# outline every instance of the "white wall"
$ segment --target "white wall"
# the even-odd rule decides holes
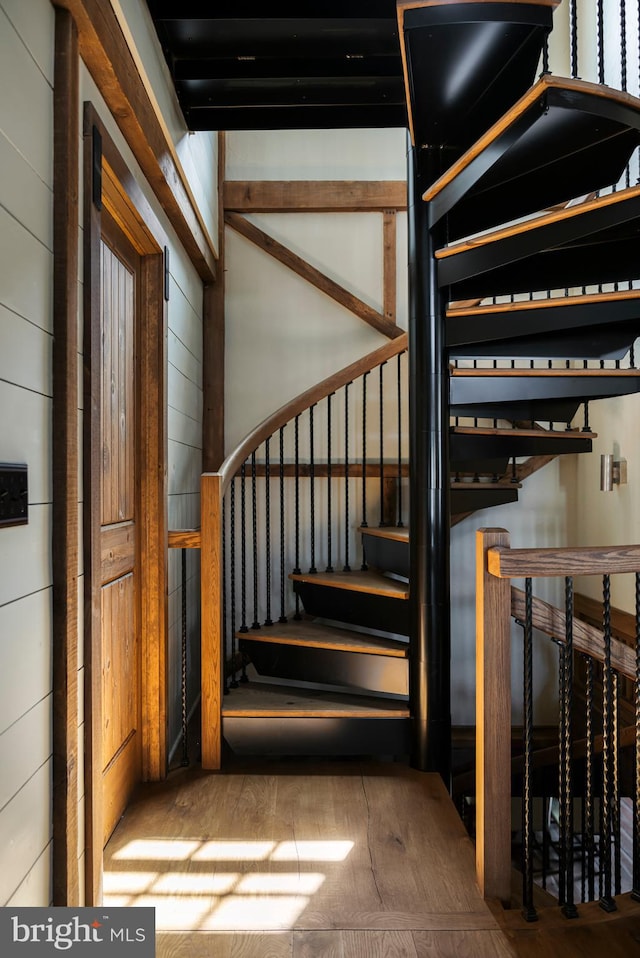
[[[0,904],[47,904],[50,899],[51,830],[51,581],[50,550],[51,528],[51,445],[52,247],[53,9],[46,0],[27,5],[19,0],[0,0],[0,12],[0,284],[0,462],[26,462],[29,470],[29,525],[0,530],[0,806]]]

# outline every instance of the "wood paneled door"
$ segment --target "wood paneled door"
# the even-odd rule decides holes
[[[138,299],[140,287],[140,257],[109,217],[103,214],[100,250],[101,289],[101,403],[100,416],[102,456],[100,540],[101,544],[101,575],[100,592],[102,655],[103,843],[107,841],[141,776],[141,672],[138,605],[138,582],[136,532],[137,502],[137,395],[136,372]]]

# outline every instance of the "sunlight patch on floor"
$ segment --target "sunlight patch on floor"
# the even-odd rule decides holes
[[[104,876],[104,905],[155,907],[158,931],[278,931],[292,929],[311,900],[328,878],[326,865],[337,866],[347,858],[354,846],[350,840],[304,841],[208,841],[157,839],[142,839],[129,842],[113,854]],[[280,870],[286,863],[298,865],[296,871]],[[155,870],[144,869],[144,863],[155,862]],[[323,863],[323,870],[311,870],[313,863]]]

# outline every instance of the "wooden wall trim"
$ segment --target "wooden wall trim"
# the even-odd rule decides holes
[[[238,213],[229,212],[225,214],[225,223],[266,253],[273,257],[343,307],[384,335],[391,339],[400,337],[405,334],[402,329],[383,315],[326,275]]]
[[[397,290],[397,224],[396,210],[386,209],[383,215],[383,314],[388,321],[395,324],[396,320]]]
[[[219,256],[216,283],[205,285],[203,303],[203,416],[202,459],[204,472],[215,472],[224,460],[225,442],[225,240],[223,194],[226,160],[226,136],[222,131],[218,136]]]
[[[203,281],[212,283],[216,274],[216,258],[214,248],[176,158],[174,147],[168,140],[157,116],[111,4],[102,0],[53,0],[54,4],[69,11],[77,24],[79,39],[79,52],[150,185],[165,211],[181,242]]]
[[[52,541],[53,599],[52,603],[53,685],[53,905],[80,905],[78,814],[78,599],[79,537],[78,482],[79,456],[78,416],[78,294],[79,176],[77,147],[79,132],[77,105],[79,93],[78,40],[75,24],[67,11],[57,9],[55,18],[54,113],[54,166],[53,391],[52,430],[56,439],[52,447],[52,474],[53,496]]]
[[[407,190],[405,181],[237,181],[224,182],[224,206],[227,211],[246,212],[384,212],[388,210],[407,210]]]

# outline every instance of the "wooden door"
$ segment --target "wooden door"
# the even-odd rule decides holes
[[[141,776],[141,655],[140,650],[136,520],[138,512],[139,477],[137,473],[138,398],[136,386],[136,336],[140,282],[140,258],[111,220],[103,212],[100,251],[101,287],[101,398],[100,421],[102,457],[100,541],[101,547],[101,580],[100,597],[101,619],[102,704],[103,844],[108,840]]]

